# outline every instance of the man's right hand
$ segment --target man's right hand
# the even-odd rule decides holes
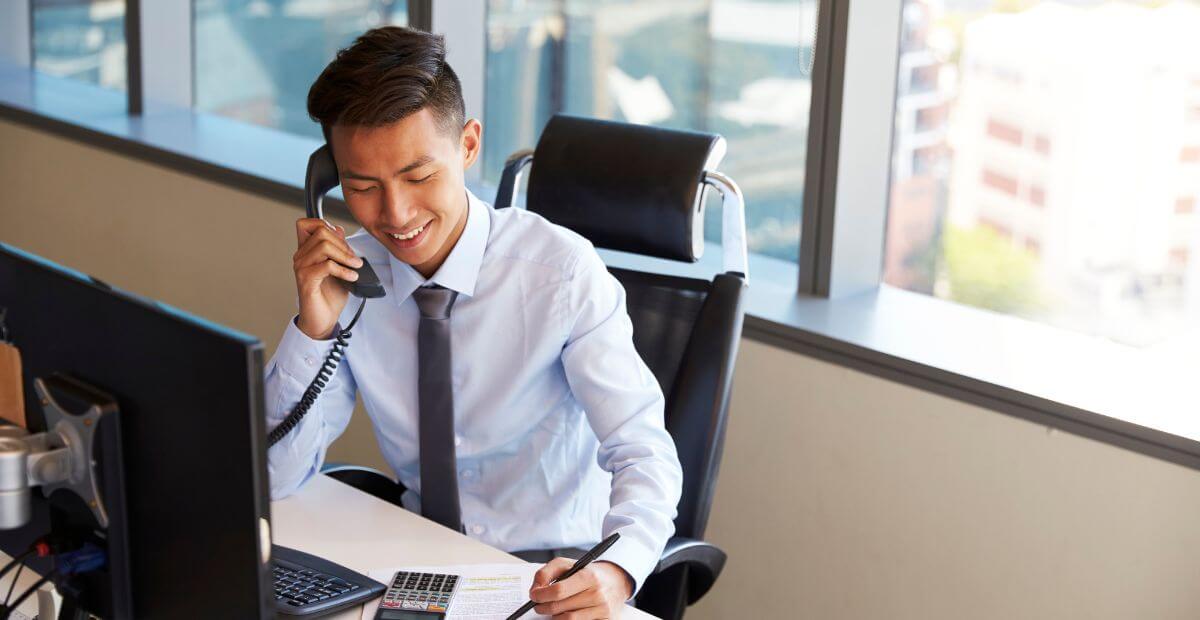
[[[293,257],[293,262],[300,310],[297,327],[310,338],[320,340],[329,339],[348,298],[349,292],[337,279],[353,282],[359,275],[352,269],[363,265],[362,259],[356,256],[345,239],[345,230],[340,226],[335,228],[318,218],[303,218],[298,220],[296,225],[298,249]]]

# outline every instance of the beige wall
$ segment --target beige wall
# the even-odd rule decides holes
[[[730,562],[715,592],[694,609],[691,618],[1177,618],[1200,619],[1200,473],[1174,466],[754,342],[743,341],[722,474],[709,534],[730,553]],[[270,353],[295,305],[290,265],[297,209],[0,120],[0,239],[131,289],[260,336]],[[334,458],[379,463],[374,441],[361,415],[333,449]]]

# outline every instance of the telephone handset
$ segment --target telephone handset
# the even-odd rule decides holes
[[[323,145],[310,155],[307,169],[305,185],[305,197],[307,217],[323,219],[322,207],[324,195],[339,184],[339,175],[328,145]],[[385,292],[376,274],[368,262],[364,260],[363,265],[355,270],[358,274],[358,280],[354,282],[342,281],[352,294],[363,299],[379,298],[385,296]]]
[[[352,329],[361,315],[367,299],[384,297],[385,291],[370,264],[365,259],[362,266],[356,269],[359,277],[355,282],[339,280],[352,295],[362,298],[360,304],[348,326],[334,334],[334,344],[317,373],[306,389],[296,406],[283,421],[269,433],[267,445],[272,446],[288,434],[307,413],[338,366],[350,339]],[[322,145],[309,158],[305,183],[305,197],[307,217],[323,219],[322,205],[325,194],[339,184],[339,175],[328,145]]]

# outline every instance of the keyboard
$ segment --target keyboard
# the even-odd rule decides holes
[[[272,567],[274,587],[275,608],[278,614],[315,617],[364,603],[382,594],[386,588],[383,584],[342,566],[316,556],[283,546],[272,545]]]

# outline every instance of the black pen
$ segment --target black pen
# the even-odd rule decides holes
[[[578,559],[575,563],[567,572],[551,581],[548,585],[552,585],[559,582],[570,578],[600,556],[620,538],[619,533],[615,532],[599,543]],[[507,620],[516,620],[536,606],[535,602],[529,601],[512,614],[505,619]]]

